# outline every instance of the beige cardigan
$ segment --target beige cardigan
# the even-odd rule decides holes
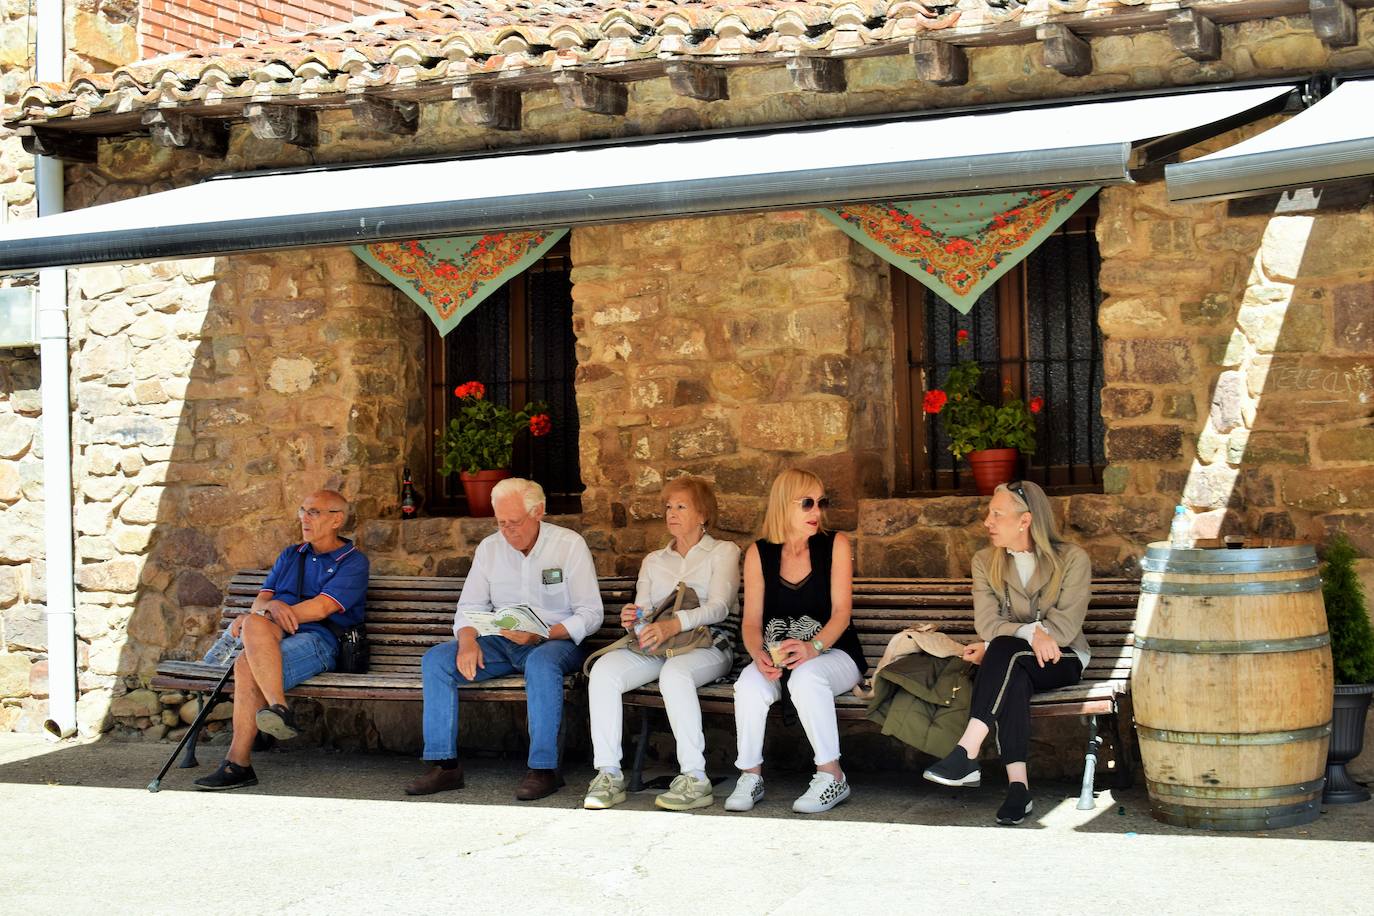
[[[1048,583],[1049,571],[1038,566],[1028,586],[1023,586],[1018,575],[1007,575],[1005,584],[1011,605],[1010,617],[1003,613],[1003,595],[994,592],[988,584],[987,567],[999,547],[988,547],[975,554],[972,563],[974,621],[978,636],[987,641],[1002,635],[1018,636],[1023,625],[1035,621],[1038,608],[1040,623],[1060,647],[1072,649],[1085,665],[1090,652],[1082,627],[1089,603],[1092,573],[1089,557],[1081,547],[1067,543],[1061,545],[1061,556],[1065,566],[1059,594],[1053,597],[1041,594]]]

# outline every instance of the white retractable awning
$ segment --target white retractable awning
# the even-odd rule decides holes
[[[1263,195],[1287,189],[1374,176],[1374,80],[1359,80],[1342,83],[1317,104],[1267,131],[1224,150],[1183,163],[1165,166],[1169,199],[1180,203]]]
[[[892,119],[878,122],[814,125],[722,136],[660,138],[572,148],[519,151],[434,161],[309,169],[232,177],[8,226],[0,231],[0,272],[312,246],[469,234],[476,232],[824,205],[867,200],[904,199],[1049,186],[1099,185],[1128,182],[1132,167],[1282,107],[1292,85],[1222,90]]]

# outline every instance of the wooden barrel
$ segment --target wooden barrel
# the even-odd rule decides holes
[[[1174,550],[1164,541],[1148,546],[1137,614],[1132,694],[1139,741],[1154,818],[1173,825],[1228,830],[1256,830],[1304,824],[1318,817],[1332,712],[1333,670],[1316,554],[1311,545],[1285,541],[1271,547]]]

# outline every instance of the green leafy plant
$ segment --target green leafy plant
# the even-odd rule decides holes
[[[534,437],[546,436],[553,428],[545,402],[529,402],[519,411],[485,400],[486,387],[476,380],[455,387],[454,394],[460,399],[457,411],[443,430],[437,434],[436,451],[441,462],[440,471],[445,475],[460,472],[474,473],[479,471],[505,469],[511,465],[515,439],[518,434],[528,431]]]
[[[1353,566],[1357,553],[1344,534],[1338,533],[1327,546],[1322,577],[1322,589],[1331,643],[1335,682],[1339,684],[1374,684],[1374,630],[1371,626],[1363,586]]]
[[[1012,395],[1009,381],[1004,385],[1001,405],[993,405],[983,401],[978,392],[983,370],[973,358],[965,357],[949,371],[943,389],[934,389],[925,393],[923,408],[928,415],[942,415],[950,441],[949,448],[955,458],[959,459],[974,451],[997,448],[1016,448],[1028,456],[1035,453],[1036,416],[1044,409],[1043,397],[1032,397],[1028,403]],[[968,331],[960,330],[957,335],[957,345],[961,350],[971,346]]]

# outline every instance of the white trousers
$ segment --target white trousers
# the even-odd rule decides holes
[[[814,762],[819,765],[838,760],[840,753],[834,698],[857,685],[861,676],[853,659],[846,652],[830,651],[797,666],[788,677],[789,693],[814,753]],[[738,747],[737,768],[747,770],[761,765],[766,722],[770,706],[781,698],[781,681],[769,681],[752,662],[742,672],[735,685],[735,712]]]
[[[670,659],[650,658],[627,649],[618,649],[598,658],[591,669],[588,692],[595,767],[601,769],[621,767],[623,728],[622,694],[657,679],[676,744],[680,772],[699,773],[705,770],[705,743],[697,688],[725,675],[731,669],[731,653],[715,647],[700,648]]]

